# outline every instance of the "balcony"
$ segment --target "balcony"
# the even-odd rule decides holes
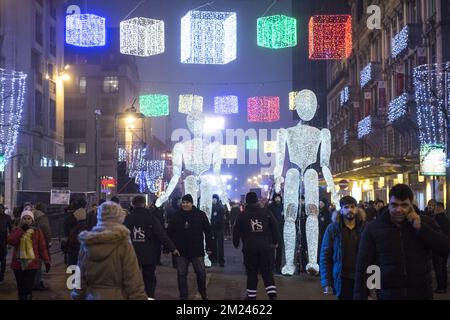
[[[384,124],[384,121],[379,117],[377,117],[370,115],[362,119],[358,124],[357,135],[358,139],[362,139],[369,136],[373,135],[383,128]]]
[[[389,103],[388,112],[388,123],[400,131],[416,130],[416,120],[414,112],[411,111],[411,105],[413,101],[413,97],[411,97],[409,93],[403,93],[402,95],[393,100]]]
[[[345,129],[343,133],[343,141],[342,150],[345,152],[349,152],[353,154],[354,155],[359,155],[361,152],[361,141],[359,140],[355,131],[351,129]]]
[[[377,81],[381,81],[381,63],[379,62],[370,62],[367,66],[362,69],[360,73],[360,84],[361,88],[363,88],[367,87]]]
[[[420,43],[420,39],[421,33],[420,26],[415,24],[408,24],[396,35],[392,38],[391,43],[391,59],[397,59],[403,57],[409,52],[409,49],[414,49]]]

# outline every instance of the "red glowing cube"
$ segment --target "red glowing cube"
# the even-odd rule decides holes
[[[312,60],[341,60],[350,57],[352,50],[352,20],[350,15],[318,15],[311,17],[309,24],[309,58]]]
[[[252,97],[248,99],[248,122],[272,122],[280,120],[280,114],[279,97]]]

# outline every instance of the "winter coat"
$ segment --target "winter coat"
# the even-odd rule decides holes
[[[34,210],[34,218],[36,226],[41,230],[45,238],[45,239],[47,246],[51,243],[52,240],[51,231],[49,220],[47,215],[43,212],[39,210]]]
[[[342,278],[343,256],[343,250],[346,250],[342,246],[342,231],[345,227],[344,222],[340,214],[336,213],[333,217],[334,222],[329,225],[326,230],[323,238],[320,253],[320,265],[321,283],[322,287],[331,286],[334,294],[338,297],[340,297],[342,292]],[[356,227],[358,235],[358,243],[360,240],[365,223],[365,216],[359,210],[356,219]]]
[[[67,241],[66,248],[67,252],[78,252],[80,247],[80,243],[78,240],[78,235],[83,231],[89,230],[88,229],[88,227],[86,223],[86,220],[81,220],[83,221],[78,221],[77,223],[72,229],[69,234],[69,237]]]
[[[146,300],[147,296],[145,293],[143,280],[141,271],[140,271],[137,258],[129,237],[129,230],[124,226],[120,224],[112,224],[112,226],[105,227],[99,226],[94,227],[92,231],[83,231],[78,238],[80,242],[80,252],[78,258],[78,263],[81,273],[81,289],[74,289],[72,292],[72,298],[76,300]]]
[[[34,230],[32,237],[32,245],[35,259],[31,261],[25,269],[27,270],[36,269],[36,270],[41,268],[41,259],[46,263],[50,263],[50,260],[44,235],[41,230],[33,226],[31,226]],[[12,257],[11,268],[15,270],[22,270],[21,263],[18,256],[18,249],[20,245],[20,241],[25,232],[22,228],[18,227],[11,231],[8,237],[8,244],[14,247],[13,253]]]
[[[283,212],[284,208],[282,203],[281,202],[278,206],[275,202],[273,202],[269,205],[268,209],[270,210],[274,217],[277,221],[279,227],[282,228],[282,226],[284,223],[284,217]]]
[[[87,224],[88,231],[93,230],[91,229],[97,225],[97,212],[96,210],[92,210],[87,213],[86,225]]]
[[[442,232],[437,224],[429,217],[421,215],[421,227],[418,232],[407,220],[399,227],[391,222],[389,210],[385,209],[379,218],[367,225],[362,235],[359,248],[355,278],[354,299],[367,299],[368,291],[366,283],[368,275],[367,268],[372,265],[378,265],[381,271],[381,287],[377,291],[378,299],[382,300],[419,299],[433,299],[431,269],[431,250],[445,256],[449,250],[449,239]]]
[[[243,214],[239,216],[233,229],[233,243],[236,248],[238,247],[241,239],[243,243],[243,252],[250,251],[264,251],[272,248],[272,246],[278,244],[279,236],[278,226],[276,220],[270,211],[255,205],[247,205],[247,207]]]
[[[214,230],[223,230],[224,226],[225,217],[224,216],[225,214],[223,206],[219,200],[219,202],[212,206],[211,221],[211,228]]]
[[[205,255],[204,238],[206,243],[206,251],[210,251],[212,247],[212,239],[211,226],[205,213],[194,206],[192,211],[186,212],[181,209],[175,214],[168,226],[167,233],[169,237],[175,244],[182,257],[190,258],[201,257]]]
[[[233,207],[231,208],[230,217],[230,222],[232,227],[234,226],[241,212],[239,207]]]
[[[166,249],[171,252],[175,250],[175,246],[166,233],[163,227],[155,215],[145,208],[135,208],[131,214],[126,217],[124,224],[129,230],[132,244],[134,248],[140,265],[156,265],[161,245],[162,243]]]
[[[0,246],[5,246],[7,242],[7,235],[9,231],[10,233],[12,226],[12,221],[10,216],[5,214],[0,214]]]

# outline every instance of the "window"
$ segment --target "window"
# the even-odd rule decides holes
[[[43,96],[41,92],[37,90],[35,92],[35,122],[36,126],[43,126]]]
[[[55,100],[51,99],[50,98],[49,111],[50,115],[49,116],[49,126],[51,130],[56,131],[56,116],[57,118],[56,111],[56,104]]]
[[[54,56],[56,57],[56,29],[54,26],[50,26],[50,38],[49,45],[50,53]]]
[[[78,154],[86,154],[86,143],[78,143],[77,142],[76,147],[75,153]]]
[[[119,92],[119,81],[117,76],[111,76],[109,77],[104,77],[103,86],[103,92],[106,93],[115,93]]]
[[[64,145],[65,149],[65,153],[68,154],[74,154],[75,152],[75,144],[73,143],[65,143]]]
[[[101,120],[100,123],[100,127],[101,137],[103,138],[107,138],[114,137],[114,121],[112,120]]]
[[[85,142],[80,142],[82,143],[65,143],[65,153],[68,154],[86,154],[87,147]]]
[[[64,122],[64,136],[67,138],[85,138],[86,134],[86,120],[67,120],[65,121]]]
[[[35,36],[36,42],[40,44],[41,46],[43,43],[43,33],[42,29],[43,21],[43,17],[42,13],[37,11],[35,15]]]
[[[47,69],[47,74],[49,75],[50,79],[54,79],[54,65],[50,63],[49,62]]]
[[[436,5],[435,0],[429,0],[427,1],[428,17],[432,17],[436,12]]]
[[[86,98],[66,98],[65,101],[65,108],[70,109],[85,109],[86,107]]]
[[[85,94],[86,92],[86,77],[80,77],[79,80],[79,93],[81,94]]]

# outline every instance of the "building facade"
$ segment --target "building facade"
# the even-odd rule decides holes
[[[434,198],[445,201],[445,177],[424,177],[419,174],[419,165],[420,147],[418,138],[417,111],[413,79],[414,68],[422,64],[446,62],[450,60],[450,29],[449,20],[450,0],[426,0],[358,1],[350,1],[353,26],[353,54],[348,60],[329,62],[327,66],[327,122],[332,134],[332,171],[336,176],[336,182],[342,181],[341,194],[350,194],[364,201],[382,199],[386,201],[389,188],[398,183],[407,183],[413,187],[419,207],[423,208],[429,199]],[[372,29],[367,26],[370,15],[366,13],[369,5],[378,5],[381,9],[381,29]]]
[[[5,0],[0,2],[0,37],[1,41],[0,58],[1,68],[10,69],[23,72],[28,75],[27,80],[26,93],[16,150],[5,168],[2,181],[5,188],[2,193],[3,201],[10,209],[16,204],[17,190],[28,189],[35,189],[36,173],[46,158],[55,165],[63,165],[64,161],[63,121],[64,117],[64,88],[63,84],[64,66],[64,0]]]

